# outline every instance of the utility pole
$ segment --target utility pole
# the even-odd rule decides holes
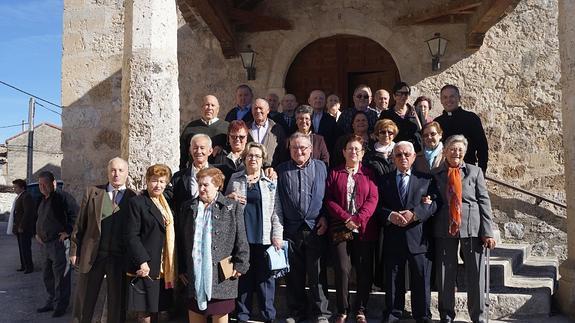
[[[29,105],[28,128],[28,135],[27,158],[27,179],[28,183],[31,183],[33,175],[33,143],[34,127],[35,105],[35,100],[32,96],[29,100]]]

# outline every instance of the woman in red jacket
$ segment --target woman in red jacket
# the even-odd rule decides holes
[[[331,241],[334,249],[337,308],[338,312],[336,323],[345,323],[349,309],[348,284],[352,263],[356,270],[357,282],[357,295],[354,309],[357,323],[367,323],[365,315],[367,303],[372,283],[373,249],[378,236],[378,228],[376,219],[372,217],[378,202],[378,192],[371,170],[361,163],[364,153],[363,137],[351,134],[346,141],[343,151],[345,163],[331,170],[326,181],[326,190],[325,205],[329,213]]]

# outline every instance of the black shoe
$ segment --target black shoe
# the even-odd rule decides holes
[[[24,272],[24,274],[28,274],[33,272],[35,270],[32,268],[28,269],[27,268]]]
[[[57,311],[56,309],[52,315],[52,317],[59,317],[63,316],[66,312],[66,310],[64,309],[57,309]]]
[[[39,313],[48,312],[53,310],[53,306],[51,305],[44,305],[46,306],[37,309],[38,314]]]
[[[20,272],[26,270],[24,268],[20,268],[16,270],[16,271]]]

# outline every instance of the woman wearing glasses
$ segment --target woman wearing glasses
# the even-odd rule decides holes
[[[140,195],[133,198],[129,201],[129,215],[126,221],[126,235],[128,258],[128,276],[131,277],[129,289],[128,309],[137,313],[138,322],[148,322],[157,321],[158,312],[167,308],[171,299],[171,291],[177,280],[174,220],[172,212],[163,194],[165,189],[171,178],[171,170],[167,165],[157,164],[148,168],[146,172],[146,183],[147,189]]]
[[[393,121],[397,126],[400,129],[395,138],[395,142],[404,141],[408,141],[413,144],[416,152],[421,151],[421,139],[419,131],[422,127],[422,124],[413,107],[407,101],[411,91],[409,86],[404,82],[400,82],[395,84],[392,90],[395,105],[388,110],[381,112],[379,119],[388,119]]]
[[[371,102],[372,98],[372,93],[371,88],[363,84],[356,87],[354,91],[353,97],[354,107],[343,110],[338,120],[338,126],[344,134],[349,134],[353,132],[352,126],[353,118],[357,112],[362,112],[366,115],[368,122],[368,131],[372,130],[375,124],[378,119],[377,113],[374,111],[367,108]]]
[[[374,171],[376,179],[395,170],[395,166],[393,162],[392,154],[395,144],[394,139],[398,132],[398,127],[394,122],[388,119],[385,119],[377,121],[373,135],[378,140],[373,144],[373,148],[371,152],[365,156],[365,164],[369,166]]]
[[[434,169],[440,166],[444,160],[443,151],[443,145],[441,141],[443,132],[439,122],[432,121],[424,126],[422,132],[424,147],[422,151],[418,152],[414,164],[415,169],[421,172],[429,174]]]
[[[370,154],[374,143],[373,142],[369,135],[369,119],[368,112],[373,112],[371,109],[367,112],[363,111],[358,111],[353,115],[352,120],[352,131],[351,135],[360,136],[363,140],[364,150],[364,154]],[[342,135],[338,140],[335,145],[335,150],[332,156],[330,164],[335,166],[344,163],[344,156],[342,152],[345,148],[346,143],[349,135]]]
[[[233,174],[226,190],[226,194],[228,198],[238,201],[243,212],[250,252],[250,270],[240,278],[237,302],[237,318],[239,322],[247,322],[250,318],[252,307],[253,294],[256,294],[263,319],[267,322],[275,321],[276,312],[274,306],[275,282],[267,262],[266,251],[271,244],[278,249],[282,248],[283,240],[283,232],[282,219],[278,216],[279,198],[276,192],[276,180],[272,180],[265,176],[261,166],[266,156],[266,150],[263,145],[252,142],[247,144],[243,157],[246,168],[242,171]]]
[[[313,107],[306,105],[302,105],[297,108],[295,112],[297,130],[295,131],[305,135],[309,136],[312,143],[312,153],[311,158],[320,160],[324,162],[329,167],[330,156],[324,140],[323,136],[318,134],[312,133],[312,123]],[[289,140],[288,145],[289,147]]]
[[[227,146],[214,157],[210,161],[210,163],[217,166],[225,175],[224,187],[226,187],[232,174],[243,170],[245,166],[242,158],[242,154],[248,141],[248,128],[244,121],[240,120],[235,120],[230,122],[227,132]]]
[[[375,242],[378,236],[378,227],[376,219],[372,217],[378,202],[378,190],[373,178],[373,172],[361,163],[364,153],[364,138],[356,135],[349,135],[346,139],[343,151],[345,162],[330,171],[326,183],[325,206],[329,213],[329,230],[333,247],[335,274],[337,309],[336,323],[344,323],[351,309],[355,315],[355,320],[360,323],[366,323],[366,308],[372,284],[373,253]],[[350,307],[348,290],[349,279],[352,264],[356,270],[357,284],[357,296],[352,310]]]

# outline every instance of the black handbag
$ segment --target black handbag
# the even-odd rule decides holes
[[[345,223],[341,221],[337,221],[333,223],[330,223],[329,227],[329,231],[331,239],[332,244],[338,244],[345,241],[350,241],[354,239],[354,235],[353,231],[347,228]],[[356,192],[356,185],[354,185],[350,200],[348,207],[348,212],[353,213],[354,203]]]

